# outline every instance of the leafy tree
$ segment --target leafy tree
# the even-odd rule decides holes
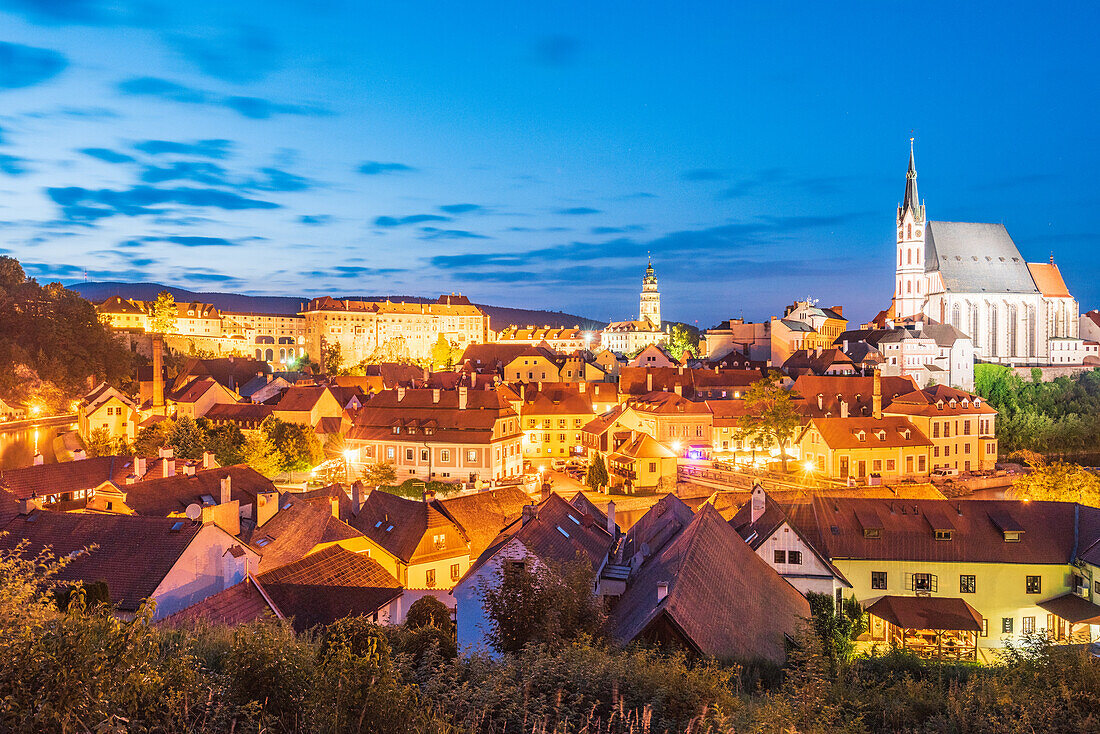
[[[395,485],[397,481],[397,476],[396,471],[393,465],[382,461],[367,466],[363,473],[363,478],[367,485],[378,487]]]
[[[601,601],[594,595],[595,573],[590,563],[579,555],[575,561],[559,564],[538,564],[528,569],[527,564],[505,563],[495,574],[483,579],[478,590],[489,621],[488,639],[499,652],[517,652],[529,643],[553,644],[597,634],[606,618]]]
[[[427,627],[431,626],[446,631],[453,631],[454,627],[449,608],[433,596],[427,595],[419,599],[410,606],[406,616],[405,624],[409,627],[414,628]]]
[[[1032,453],[1029,457],[1031,472],[1013,482],[1010,493],[1015,499],[1068,502],[1075,502],[1100,508],[1100,476],[1081,466],[1060,461],[1048,463],[1039,456]]]
[[[594,490],[598,490],[609,483],[609,476],[601,454],[596,452],[589,464],[586,474],[586,482],[587,486]]]
[[[779,446],[783,472],[787,471],[787,448],[801,422],[801,418],[794,405],[790,392],[780,386],[776,377],[767,377],[752,383],[743,398],[745,413],[740,420],[738,435],[751,440],[757,440],[765,446],[773,443]]]
[[[835,671],[836,666],[842,665],[851,659],[854,649],[854,640],[866,630],[866,623],[862,607],[853,596],[843,601],[839,613],[835,599],[831,595],[811,592],[807,596],[811,612],[812,627],[820,640],[826,657]]]
[[[158,296],[152,307],[151,322],[152,329],[155,333],[164,334],[175,333],[178,312],[174,297],[169,291],[162,291]]]
[[[671,327],[668,339],[665,347],[671,356],[678,360],[682,360],[685,350],[690,350],[693,356],[698,349],[699,338],[697,329],[683,323],[676,323]]]
[[[92,430],[88,436],[81,435],[81,439],[84,445],[87,457],[91,458],[103,456],[121,455],[129,453],[129,446],[124,438],[113,438],[107,428],[100,427]]]
[[[304,471],[312,468],[323,460],[324,454],[320,441],[315,432],[302,424],[287,422],[270,415],[260,425],[260,430],[270,442],[273,449],[273,459],[278,472]]]
[[[457,360],[462,355],[457,345],[447,340],[441,332],[431,349],[431,359],[433,366],[449,369],[453,368]]]
[[[222,466],[228,466],[243,463],[246,440],[244,434],[236,424],[229,423],[219,426],[207,428],[205,447],[207,451],[213,453],[218,464]]]
[[[325,374],[334,375],[339,374],[343,361],[340,342],[336,341],[329,342],[326,338],[322,338],[321,349],[322,354],[321,357]]]

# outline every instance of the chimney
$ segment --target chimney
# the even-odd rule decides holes
[[[653,392],[653,377],[652,373],[647,370],[646,377],[646,386],[647,392]]]
[[[87,457],[86,451],[83,449],[76,449],[73,453],[73,460],[78,461],[86,459]]]
[[[616,532],[616,507],[613,500],[608,503],[606,511],[607,523],[607,530],[610,535],[615,536]]]
[[[881,377],[879,369],[875,369],[873,377],[873,416],[876,420],[882,418],[882,405],[881,382]]]
[[[174,476],[176,468],[174,458],[166,458],[162,460],[162,476],[166,478]]]
[[[522,511],[522,515],[521,526],[525,526],[529,521],[534,520],[537,516],[537,506],[528,504],[523,506]]]
[[[397,389],[397,402],[401,402],[404,400],[406,392],[405,388],[400,385]]]
[[[352,482],[352,500],[353,512],[357,515],[360,511],[362,506],[363,496],[362,490],[364,485],[359,481]]]
[[[33,465],[37,466],[38,465],[44,465],[44,455],[41,453],[35,453],[33,459]]]
[[[330,500],[330,504],[332,517],[338,520],[340,519],[340,505],[338,497],[331,497]]]
[[[422,371],[422,377],[425,383],[427,384],[430,378],[430,370],[425,366]]]
[[[432,389],[432,400],[433,404],[439,403],[441,395],[441,390],[437,388]]]
[[[223,504],[230,502],[231,498],[231,475],[228,475],[220,480],[220,503]]]
[[[674,387],[674,391],[677,396],[681,396],[682,397],[683,392],[683,388],[681,384],[676,384]]]
[[[203,453],[202,458],[202,469],[208,469],[215,468],[215,458],[213,453],[208,451]]]
[[[823,394],[819,393],[817,396],[817,401],[818,409],[821,410],[823,409]]]
[[[164,403],[164,395],[165,389],[163,377],[163,342],[161,336],[155,335],[152,341],[152,361],[153,377],[152,398],[153,412],[156,413],[158,408],[163,409]]]
[[[750,507],[751,513],[750,518],[750,522],[755,524],[765,512],[766,500],[765,493],[761,485],[757,484],[753,488],[750,501],[751,503]]]
[[[551,486],[550,482],[544,482],[541,486],[540,501],[544,501],[548,499],[552,493]]]
[[[257,512],[256,523],[257,527],[261,527],[277,513],[279,506],[279,496],[277,492],[262,492],[257,494]]]
[[[468,403],[468,388],[465,386],[458,386],[458,408],[461,410],[465,410]]]
[[[161,458],[172,458],[174,455],[174,451],[172,447],[167,446],[163,446],[158,449],[158,456]]]
[[[426,503],[431,502],[435,500],[436,494],[434,490],[430,489],[425,489],[422,494],[422,500]]]
[[[186,476],[194,476],[196,472],[196,468],[194,464],[188,462],[184,464],[183,469],[183,474]]]
[[[140,456],[135,456],[134,463],[134,473],[139,479],[143,477],[147,470],[147,458]]]
[[[274,375],[273,373],[268,373],[266,376],[266,381],[269,383],[273,381]]]
[[[667,597],[669,589],[669,583],[666,581],[661,581],[657,583],[657,601],[660,602]]]
[[[848,418],[849,412],[848,405],[847,401],[842,400],[840,403],[840,418]]]
[[[22,515],[27,515],[36,510],[42,508],[42,504],[40,499],[36,497],[21,499],[19,505],[19,513]]]

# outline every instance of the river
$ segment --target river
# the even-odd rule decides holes
[[[21,423],[15,427],[6,428],[0,427],[0,470],[19,468],[32,465],[34,454],[38,452],[42,453],[46,463],[55,463],[57,459],[54,448],[54,438],[59,434],[75,429],[75,422],[55,421],[44,421],[38,424]]]

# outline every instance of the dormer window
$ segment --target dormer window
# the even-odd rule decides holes
[[[952,540],[952,531],[948,530],[934,530],[934,539],[938,541],[948,541]]]
[[[964,409],[969,407],[969,400],[964,398],[962,402],[962,406]]]
[[[976,408],[981,406],[981,400],[979,397],[975,397],[973,403],[974,401],[974,405]]]
[[[952,409],[956,408],[956,401],[955,399],[951,399],[949,405]]]
[[[910,439],[911,433],[910,429],[906,428],[901,430],[901,434],[903,438],[907,440]]]
[[[944,404],[942,400],[938,400],[940,401],[937,401],[937,409],[939,410],[943,410],[944,406]]]
[[[400,434],[400,426],[399,426],[394,425],[392,429],[393,434],[398,435],[396,434]]]
[[[862,442],[866,440],[866,435],[864,431],[861,430],[856,433],[856,437],[858,441]]]
[[[886,433],[885,430],[881,430],[876,431],[876,437],[880,440],[884,441],[886,437]]]

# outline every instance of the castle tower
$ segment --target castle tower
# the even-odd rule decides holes
[[[643,278],[642,291],[640,295],[640,303],[639,320],[649,320],[655,330],[660,330],[662,323],[661,316],[660,297],[657,280],[651,259],[648,264]]]
[[[928,285],[925,276],[925,207],[918,197],[913,142],[910,138],[910,156],[903,202],[897,211],[896,270],[894,303],[895,319],[917,316],[922,313],[927,294]]]

